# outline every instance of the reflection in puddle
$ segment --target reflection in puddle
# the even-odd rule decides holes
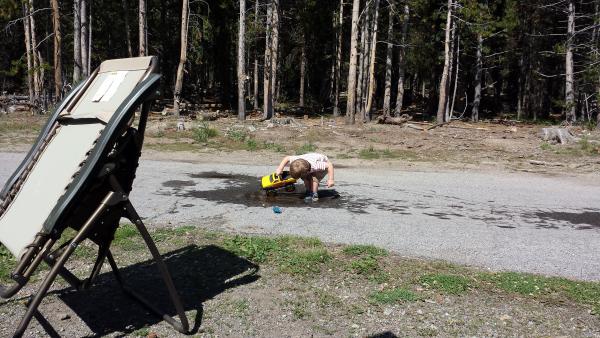
[[[353,213],[364,214],[368,213],[368,208],[372,207],[398,214],[409,214],[407,206],[389,203],[385,203],[369,198],[354,199],[348,196],[341,195],[334,189],[319,189],[319,202],[304,202],[304,188],[302,184],[297,184],[297,192],[291,192],[279,191],[276,196],[267,196],[260,187],[259,178],[254,176],[213,172],[203,172],[199,173],[188,174],[191,179],[219,179],[224,186],[211,190],[198,190],[191,188],[197,184],[193,181],[168,181],[163,183],[164,187],[172,188],[177,196],[189,198],[198,198],[219,203],[228,203],[242,205],[249,207],[269,207],[275,205],[285,207],[300,207],[344,209]]]

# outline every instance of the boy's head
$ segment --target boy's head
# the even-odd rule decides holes
[[[311,167],[309,162],[303,159],[298,159],[291,162],[290,167],[290,174],[293,178],[298,179],[302,177],[305,177],[309,172]]]

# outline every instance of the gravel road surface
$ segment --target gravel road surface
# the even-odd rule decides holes
[[[290,234],[318,237],[327,242],[371,244],[389,249],[405,256],[438,259],[497,270],[511,270],[555,275],[588,280],[600,280],[600,181],[593,179],[542,176],[524,173],[452,171],[428,172],[350,168],[337,168],[335,190],[322,190],[322,198],[318,202],[307,204],[301,199],[302,187],[295,193],[283,193],[269,199],[259,189],[258,177],[271,172],[275,166],[260,166],[143,160],[130,198],[149,226],[180,225],[194,225],[235,232],[269,234]],[[24,155],[20,153],[0,153],[0,182],[2,186]],[[274,213],[271,206],[280,206],[282,214]]]

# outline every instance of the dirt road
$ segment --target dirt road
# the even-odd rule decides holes
[[[268,234],[293,234],[318,237],[327,242],[372,244],[389,249],[405,256],[444,260],[498,270],[516,270],[590,280],[600,280],[600,197],[597,193],[600,183],[597,179],[552,177],[521,173],[452,171],[432,172],[346,168],[338,168],[335,190],[323,190],[320,202],[305,204],[301,197],[301,188],[296,194],[283,194],[269,200],[259,191],[258,177],[273,170],[273,166],[259,166],[209,163],[189,163],[143,159],[131,198],[147,223],[152,226],[190,224],[236,232]],[[0,183],[4,183],[23,155],[19,153],[0,153]],[[276,215],[272,210],[274,204],[284,211]]]

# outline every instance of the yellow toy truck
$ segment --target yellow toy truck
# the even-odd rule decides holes
[[[283,171],[281,175],[277,175],[276,173],[269,174],[262,177],[261,182],[262,189],[265,190],[266,194],[270,196],[276,195],[278,189],[285,188],[285,191],[290,192],[295,191],[295,184],[297,180],[290,176],[289,171]]]

